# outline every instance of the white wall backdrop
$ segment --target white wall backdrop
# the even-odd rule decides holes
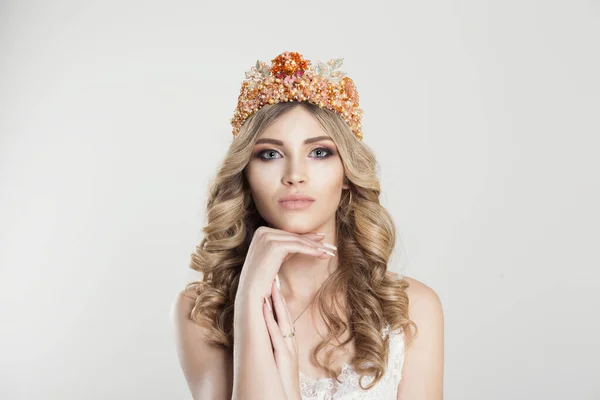
[[[380,164],[384,203],[398,223],[398,248],[391,268],[422,281],[439,293],[445,311],[445,400],[600,399],[599,290],[600,163],[598,159],[600,127],[600,4],[596,1],[325,1],[283,2],[31,1],[1,1],[0,7],[0,399],[191,399],[176,357],[168,315],[173,297],[196,274],[188,268],[190,255],[200,240],[207,186],[231,140],[230,122],[244,74],[257,60],[269,61],[283,51],[298,51],[311,61],[344,57],[342,69],[355,80],[362,101],[365,143],[375,150]]]

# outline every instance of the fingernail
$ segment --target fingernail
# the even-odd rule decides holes
[[[271,305],[269,303],[266,297],[264,297],[264,300],[266,304],[270,311],[272,311]]]
[[[336,255],[332,252],[326,249],[320,248],[320,250],[332,256]]]
[[[323,236],[327,234],[324,232],[316,232],[317,235],[320,235]]]
[[[337,247],[329,243],[325,242],[323,242],[323,245],[332,249],[337,250]]]
[[[276,278],[276,284],[278,289],[280,289],[280,281],[277,273]]]

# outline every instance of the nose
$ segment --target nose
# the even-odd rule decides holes
[[[298,184],[306,182],[305,166],[303,160],[294,160],[293,157],[288,157],[289,162],[286,165],[284,173],[282,177],[282,183],[286,185],[291,185]]]

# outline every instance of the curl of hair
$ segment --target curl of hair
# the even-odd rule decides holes
[[[194,322],[208,329],[211,344],[233,351],[233,326],[234,306],[241,270],[255,229],[268,225],[256,210],[243,170],[251,158],[254,143],[259,134],[279,117],[294,107],[301,106],[311,112],[335,143],[343,164],[349,188],[344,190],[336,214],[336,223],[338,242],[338,268],[326,280],[315,297],[318,308],[330,333],[312,352],[318,365],[332,378],[337,378],[337,372],[327,366],[334,351],[354,339],[355,349],[351,364],[362,379],[366,375],[373,376],[373,380],[365,389],[371,388],[383,377],[388,360],[389,335],[382,337],[382,329],[388,322],[393,330],[400,328],[404,334],[405,348],[409,347],[417,328],[408,315],[409,300],[405,290],[410,284],[386,268],[395,244],[396,234],[392,217],[379,202],[380,188],[377,176],[377,165],[373,152],[355,137],[346,123],[334,112],[306,102],[285,102],[264,106],[247,120],[233,141],[210,187],[206,210],[207,222],[203,229],[204,237],[191,256],[190,268],[202,273],[201,279],[187,284],[183,293],[196,300],[190,316]],[[321,362],[318,355],[334,338],[339,344],[326,353],[325,361]],[[341,304],[337,301],[338,297],[328,298],[327,293],[345,294]],[[349,334],[344,343],[337,340],[347,329]],[[340,310],[347,317],[343,320],[339,315]]]

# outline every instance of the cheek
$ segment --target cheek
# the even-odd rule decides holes
[[[333,164],[333,163],[327,166],[324,166],[313,171],[313,184],[310,186],[316,189],[318,193],[329,196],[336,197],[340,196],[343,184],[344,176],[343,167],[341,163]]]
[[[247,171],[246,177],[256,203],[260,203],[270,199],[277,188],[277,181],[276,175],[267,173],[263,170],[255,169],[251,167]]]

